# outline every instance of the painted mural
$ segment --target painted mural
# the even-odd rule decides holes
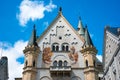
[[[42,58],[44,63],[50,63],[51,62],[51,58],[53,54],[50,48],[51,47],[47,47],[43,49],[43,53]]]
[[[74,61],[76,63],[78,60],[78,54],[75,49],[76,48],[72,47],[70,49],[70,53],[68,55],[71,61]]]

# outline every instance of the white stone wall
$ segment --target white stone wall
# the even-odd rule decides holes
[[[50,69],[49,71],[50,66],[52,66],[54,61],[56,60],[57,61],[61,60],[64,61],[66,60],[68,62],[68,66],[71,66],[72,73],[71,80],[77,80],[73,77],[77,77],[81,79],[79,80],[84,80],[84,76],[83,69],[82,69],[84,66],[84,59],[81,53],[80,52],[81,47],[83,44],[82,38],[79,36],[78,36],[79,34],[74,31],[76,30],[73,30],[69,24],[69,23],[66,22],[63,17],[59,17],[51,26],[49,30],[47,30],[47,31],[42,38],[41,37],[38,43],[38,44],[40,47],[41,52],[40,52],[37,65],[38,70],[37,73],[37,80],[52,80],[50,76]],[[42,60],[42,52],[45,47],[51,47],[52,49],[52,44],[55,43],[59,43],[59,52],[53,52],[53,54],[51,58],[52,62],[49,64],[45,64]],[[74,46],[79,57],[78,56],[78,60],[75,64],[75,62],[70,60],[68,54],[71,52],[63,52],[62,49],[62,44],[64,43],[68,43],[69,47],[69,51],[71,47]],[[59,39],[60,36],[63,39]],[[77,69],[78,68],[80,69]]]
[[[48,47],[52,47],[52,44],[55,43],[59,43],[59,50],[61,51],[62,49],[62,44],[64,43],[68,43],[69,44],[69,48],[72,48],[70,47],[74,46],[76,50],[77,53],[78,51],[79,57],[79,61],[77,62],[81,62],[79,64],[79,68],[80,66],[83,67],[84,67],[84,63],[80,61],[83,61],[83,57],[81,53],[80,52],[81,47],[83,44],[82,40],[78,37],[78,34],[77,36],[71,28],[70,28],[68,24],[66,24],[66,22],[62,19],[64,18],[60,18],[58,21],[58,22],[57,22],[51,27],[53,28],[48,31],[50,32],[46,32],[46,33],[42,39],[41,40],[40,42],[39,40],[39,45],[42,52],[43,48]],[[61,52],[55,53],[53,53],[55,57],[55,54],[57,57],[58,54],[59,53],[63,53]],[[65,26],[63,28],[61,27],[60,28],[56,28],[57,26]],[[59,36],[63,37],[62,38],[60,41]],[[64,36],[67,34],[71,34],[68,36]],[[51,36],[50,38],[50,34],[55,35],[53,36]],[[60,20],[62,22],[59,22]],[[58,36],[55,36],[56,34]],[[57,29],[57,31],[55,30]],[[55,33],[57,32],[57,34]],[[68,30],[70,31],[67,31]],[[44,44],[45,43],[47,44]]]

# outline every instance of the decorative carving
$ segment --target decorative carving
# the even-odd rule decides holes
[[[43,54],[42,58],[44,63],[50,63],[51,61],[51,57],[53,54],[51,51],[50,47],[47,47],[43,49]]]
[[[70,47],[70,53],[68,54],[69,58],[73,61],[75,61],[75,64],[78,60],[78,54],[73,46],[71,49]]]

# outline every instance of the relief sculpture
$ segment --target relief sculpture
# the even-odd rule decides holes
[[[74,61],[76,63],[78,60],[78,54],[73,46],[71,49],[70,47],[70,53],[68,55],[71,61]]]
[[[42,58],[44,63],[50,63],[51,62],[51,58],[53,53],[51,51],[50,47],[47,47],[43,49],[43,54]]]

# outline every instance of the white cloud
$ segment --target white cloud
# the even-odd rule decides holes
[[[25,64],[22,64],[16,61],[16,59],[21,58],[19,57],[24,57],[24,56],[23,52],[22,52],[26,45],[27,45],[27,41],[20,40],[18,41],[12,46],[10,46],[10,43],[0,42],[2,44],[6,44],[2,46],[0,46],[0,52],[2,49],[2,56],[7,56],[8,58],[8,66],[9,70],[8,68],[9,74],[9,80],[14,80],[14,78],[18,77],[22,77],[23,65]],[[2,47],[6,47],[7,45],[7,48],[6,49]]]
[[[21,26],[25,26],[27,23],[27,22],[31,20],[34,21],[38,19],[42,19],[45,15],[44,11],[45,13],[45,11],[50,12],[55,8],[58,7],[56,5],[52,3],[52,1],[50,1],[50,3],[47,5],[44,4],[44,1],[35,1],[27,0],[23,0],[20,5],[19,8],[20,12],[19,10],[19,13],[17,13],[17,17]]]
[[[96,55],[96,56],[102,63],[102,55]]]

